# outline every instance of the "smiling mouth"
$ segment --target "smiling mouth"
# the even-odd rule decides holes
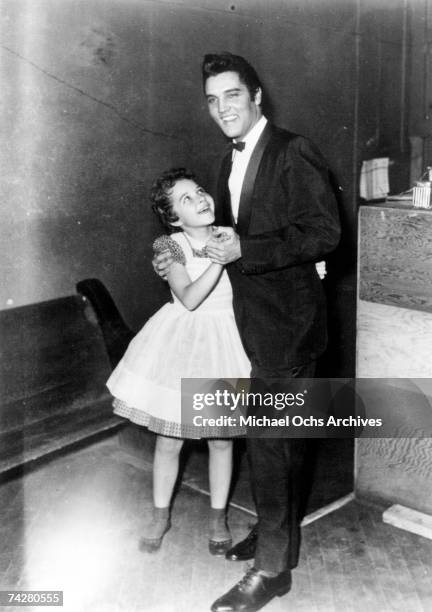
[[[198,210],[198,214],[204,214],[208,212],[211,212],[211,210],[209,206],[207,206],[204,208],[199,211]]]
[[[221,121],[224,123],[229,123],[234,121],[238,118],[235,116],[230,115],[230,116],[225,117],[221,118]]]

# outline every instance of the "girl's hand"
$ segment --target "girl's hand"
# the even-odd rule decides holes
[[[212,234],[211,239],[216,241],[218,242],[222,242],[224,241],[229,240],[230,236],[226,231],[224,231],[226,228],[216,226],[212,226]],[[228,228],[231,229],[233,232],[232,228]]]

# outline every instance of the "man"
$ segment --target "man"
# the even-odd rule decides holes
[[[264,116],[261,108],[263,92],[257,73],[244,58],[227,53],[206,55],[202,67],[203,85],[210,115],[235,147],[223,159],[210,192],[216,196],[216,223],[225,239],[214,238],[208,243],[207,251],[213,261],[226,265],[232,285],[235,316],[244,346],[252,364],[251,378],[262,380],[271,386],[272,382],[314,377],[316,360],[327,346],[325,300],[315,264],[337,246],[340,232],[336,201],[330,185],[327,165],[317,150],[307,139],[271,125]],[[261,608],[274,597],[287,593],[291,586],[291,569],[297,565],[303,504],[302,486],[307,444],[306,440],[283,438],[247,438],[247,449],[251,470],[251,480],[259,523],[247,538],[227,553],[227,559],[242,560],[255,557],[254,565],[239,583],[212,604],[213,612],[252,612]]]
[[[261,112],[262,88],[256,72],[243,58],[229,54],[206,55],[203,65],[203,84],[210,114],[225,135],[235,143],[246,143],[243,149],[225,157],[215,185],[218,205],[216,222],[230,239],[219,242],[214,240],[207,246],[211,259],[227,266],[233,288],[235,314],[240,333],[252,365],[251,377],[267,381],[297,377],[310,378],[314,376],[316,359],[326,347],[326,318],[323,292],[314,264],[337,246],[340,233],[336,202],[330,185],[327,166],[313,145],[303,138],[270,125]],[[254,495],[258,517],[255,552],[249,550],[255,539],[254,533],[226,557],[255,555],[255,563],[242,580],[212,605],[213,612],[258,610],[275,596],[287,593],[291,585],[291,569],[297,565],[302,504],[301,482],[307,445],[304,440],[281,438],[248,438],[247,444]]]

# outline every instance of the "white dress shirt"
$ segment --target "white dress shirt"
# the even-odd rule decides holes
[[[229,192],[230,190],[232,212],[235,222],[237,223],[240,200],[241,192],[248,164],[254,149],[267,123],[267,120],[263,115],[243,140],[245,147],[243,151],[233,150],[232,165],[231,171],[228,182]]]

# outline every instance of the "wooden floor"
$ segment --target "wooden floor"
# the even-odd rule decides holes
[[[0,589],[64,590],[64,610],[72,612],[205,612],[214,600],[243,575],[245,564],[232,563],[208,555],[206,528],[208,497],[197,490],[203,488],[202,484],[206,467],[203,456],[197,458],[177,496],[173,516],[173,527],[166,537],[162,548],[155,556],[139,553],[137,546],[143,516],[150,507],[151,466],[149,462],[139,468],[125,461],[116,438],[112,436],[86,447],[55,458],[21,476],[7,480],[0,485]],[[351,502],[338,510],[303,528],[303,542],[299,567],[295,570],[292,593],[269,603],[265,611],[320,612],[384,612],[388,611],[415,612],[432,610],[432,541],[395,528],[383,523],[378,509]],[[231,508],[230,523],[235,540],[244,536],[253,517],[241,509]]]

